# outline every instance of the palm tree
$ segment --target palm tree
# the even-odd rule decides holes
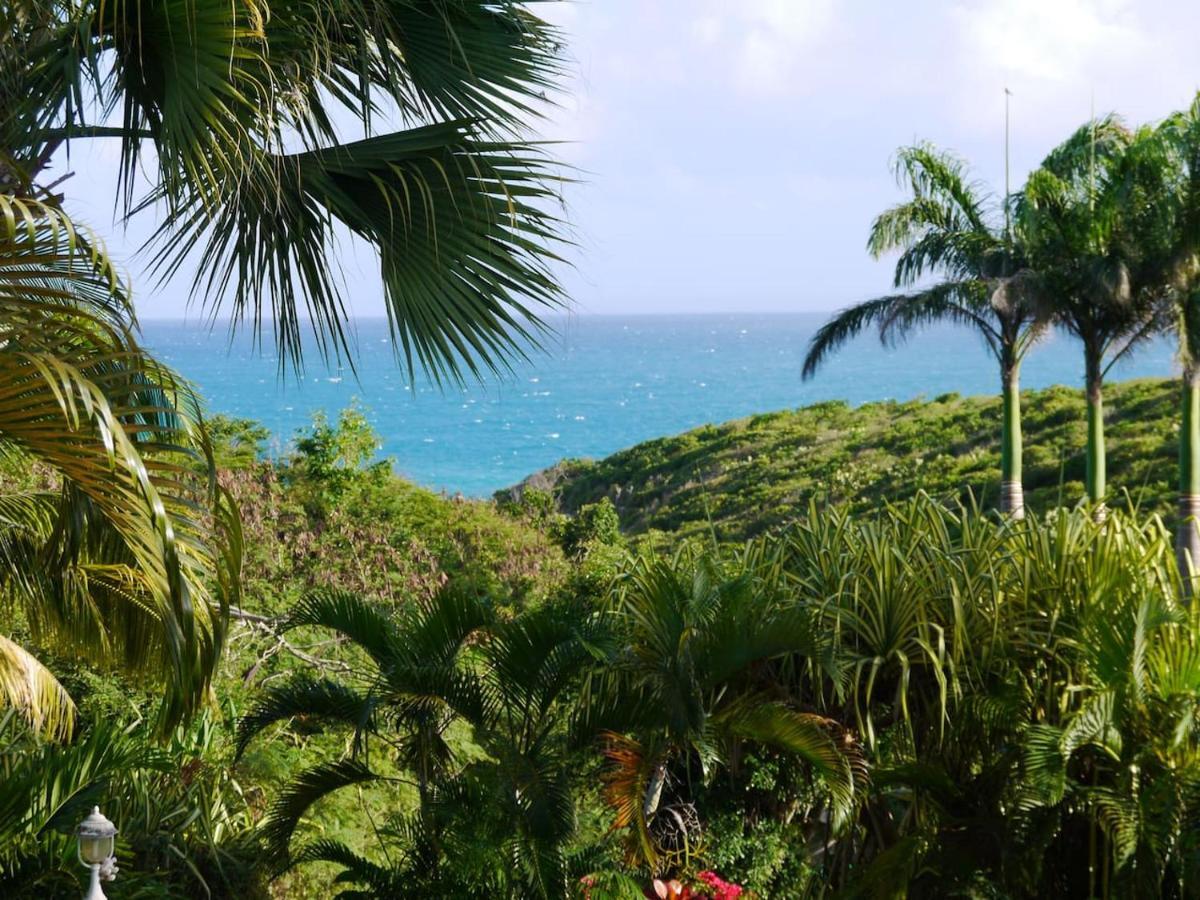
[[[599,636],[593,625],[548,606],[501,623],[485,601],[449,590],[393,620],[357,596],[331,590],[309,596],[292,613],[281,628],[318,627],[333,630],[361,651],[368,663],[345,681],[302,676],[269,691],[239,724],[239,749],[272,724],[300,716],[347,730],[352,736],[348,755],[301,772],[276,800],[263,826],[268,848],[280,868],[318,860],[337,863],[346,870],[342,879],[359,881],[382,897],[464,896],[487,890],[489,896],[556,897],[566,896],[575,873],[566,846],[576,827],[567,736],[582,673],[594,665]],[[420,803],[415,814],[395,822],[402,859],[390,868],[362,860],[348,848],[325,840],[288,851],[299,818],[319,799],[347,786],[387,779],[378,754],[389,753],[395,768],[414,775]],[[458,753],[447,739],[448,728],[467,725],[486,758]]]
[[[612,611],[615,649],[602,668],[591,675],[585,690],[579,737],[601,737],[609,764],[606,776],[606,799],[614,814],[614,828],[627,829],[630,859],[662,874],[687,864],[679,855],[697,836],[678,833],[691,808],[685,788],[695,773],[705,782],[746,743],[777,748],[805,762],[822,791],[828,821],[836,826],[848,816],[864,776],[864,764],[852,737],[835,722],[789,700],[770,666],[796,660],[832,675],[832,662],[817,610],[789,602],[772,566],[749,557],[727,569],[718,559],[684,550],[671,559],[638,559],[625,579]]]
[[[194,712],[203,700],[221,649],[227,606],[236,601],[241,542],[236,513],[217,484],[196,397],[187,384],[140,349],[132,331],[135,322],[126,289],[99,245],[77,229],[53,202],[0,195],[0,452],[11,470],[36,471],[0,495],[0,595],[8,608],[7,629],[18,628],[37,645],[150,674],[166,682],[162,724],[169,725]],[[69,735],[75,715],[71,698],[28,645],[0,634],[0,706],[15,709],[43,736]]]
[[[909,290],[931,275],[938,279],[933,285],[864,302],[840,311],[813,336],[803,367],[804,378],[812,377],[827,357],[866,328],[876,326],[882,343],[889,344],[904,340],[913,330],[942,320],[975,328],[999,364],[1003,402],[1001,441],[1001,511],[1019,520],[1025,514],[1021,479],[1020,364],[1045,325],[1036,300],[1035,281],[1028,273],[1019,233],[1010,227],[1007,200],[996,201],[970,180],[964,162],[925,143],[900,149],[894,166],[897,179],[912,198],[882,213],[873,224],[867,248],[875,258],[896,250],[901,251],[895,268],[894,286]]]
[[[1156,130],[1160,182],[1153,206],[1161,215],[1154,232],[1146,242],[1151,259],[1150,280],[1171,314],[1167,325],[1173,327],[1178,339],[1178,353],[1182,365],[1178,516],[1176,531],[1176,547],[1181,574],[1189,587],[1200,564],[1200,360],[1200,94],[1189,108],[1167,118]]]
[[[0,447],[47,466],[56,490],[11,493],[0,515],[0,577],[35,639],[161,674],[169,682],[166,723],[192,712],[203,697],[220,650],[226,606],[237,598],[237,517],[218,491],[195,398],[188,386],[140,349],[129,294],[97,242],[71,221],[47,172],[56,155],[77,140],[116,141],[122,163],[116,202],[126,216],[157,210],[151,260],[164,279],[193,264],[193,292],[213,315],[225,310],[237,324],[272,325],[282,365],[301,363],[302,320],[309,319],[319,352],[338,356],[352,349],[335,250],[348,233],[376,252],[398,360],[441,381],[502,367],[535,341],[542,324],[535,311],[563,301],[552,272],[560,225],[552,210],[561,178],[540,149],[523,137],[522,123],[536,116],[560,71],[557,34],[520,4],[509,0],[329,0],[262,3],[16,0],[0,11]],[[46,734],[64,734],[71,722],[71,700],[23,642],[0,642],[0,698]],[[349,121],[362,128],[359,140],[342,139]],[[142,172],[151,182],[145,197],[137,194]],[[376,132],[391,117],[403,130]]]
[[[3,21],[9,36],[0,62],[1,183],[35,181],[60,148],[80,139],[116,140],[122,158],[120,201],[128,215],[157,210],[163,218],[151,241],[158,270],[167,277],[194,261],[194,292],[212,313],[227,310],[236,322],[273,323],[281,360],[300,361],[303,318],[308,318],[321,353],[347,353],[351,345],[336,254],[347,233],[376,253],[398,357],[441,378],[505,365],[541,325],[534,309],[560,304],[560,289],[548,270],[560,225],[551,210],[561,181],[538,147],[521,138],[524,123],[538,116],[561,69],[557,33],[515,0],[273,0],[255,3],[84,0],[70,5],[48,0],[8,3]],[[152,184],[147,197],[135,197],[137,171],[149,165]],[[403,122],[403,130],[377,132],[388,121]],[[358,140],[341,138],[357,128]]]
[[[1086,489],[1102,518],[1106,486],[1103,398],[1103,380],[1113,365],[1154,334],[1161,322],[1153,288],[1153,259],[1146,251],[1158,215],[1153,202],[1159,177],[1153,133],[1149,129],[1129,130],[1114,115],[1085,124],[1046,157],[1039,168],[1031,174],[1017,204],[1017,216],[1026,239],[1026,248],[1057,326],[1079,339],[1083,346],[1087,413]]]

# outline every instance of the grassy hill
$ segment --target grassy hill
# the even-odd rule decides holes
[[[852,408],[841,402],[829,402],[707,426],[676,436],[645,442],[600,460],[569,460],[529,478],[523,485],[552,491],[561,510],[571,513],[606,496],[616,505],[625,532],[639,534],[658,530],[683,536],[714,531],[721,540],[742,540],[788,521],[815,496],[865,507],[909,496],[922,489],[937,496],[966,498],[969,492],[986,507],[996,502],[999,476],[998,434],[1001,410],[999,397],[963,397],[951,393],[929,401],[883,402]],[[1177,473],[1177,381],[1150,379],[1113,384],[1106,393],[1110,504],[1169,514]],[[1060,504],[1074,504],[1084,496],[1085,405],[1080,390],[1054,387],[1024,393],[1025,479],[1027,504],[1035,513]]]

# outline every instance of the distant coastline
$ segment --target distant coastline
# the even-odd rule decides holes
[[[332,415],[357,399],[382,437],[381,456],[393,458],[398,472],[423,486],[473,497],[487,496],[565,458],[601,458],[640,442],[683,432],[695,427],[837,399],[855,406],[874,400],[932,398],[951,391],[966,396],[996,394],[994,369],[972,334],[948,327],[931,329],[900,348],[886,349],[867,337],[852,345],[813,380],[801,383],[800,365],[808,338],[822,320],[822,313],[706,314],[687,316],[566,316],[558,335],[505,378],[487,377],[482,385],[440,389],[419,378],[413,383],[396,360],[384,318],[357,321],[357,380],[348,366],[325,366],[313,352],[302,376],[282,378],[267,334],[258,352],[247,329],[230,339],[225,329],[183,320],[143,319],[144,341],[165,360],[200,386],[212,412],[258,420],[272,432],[272,451],[281,452],[318,409]],[[1082,376],[1078,354],[1067,340],[1053,337],[1033,353],[1023,372],[1026,387],[1077,386]],[[1149,344],[1112,374],[1115,379],[1171,376],[1175,371],[1174,350],[1165,340]]]

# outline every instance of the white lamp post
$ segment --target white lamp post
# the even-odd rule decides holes
[[[108,881],[114,880],[118,871],[114,853],[117,830],[113,823],[100,813],[99,807],[94,807],[92,812],[76,829],[78,858],[82,864],[91,869],[90,886],[84,900],[107,900],[100,886],[101,880]]]

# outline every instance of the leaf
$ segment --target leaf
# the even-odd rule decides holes
[[[17,711],[33,731],[48,739],[64,739],[70,737],[76,721],[76,707],[66,690],[50,671],[19,645],[0,634],[0,705]]]
[[[352,758],[333,762],[320,764],[305,770],[286,786],[272,805],[261,827],[266,853],[270,859],[281,871],[289,865],[289,842],[300,820],[310,807],[320,799],[343,788],[373,780],[378,777],[363,764]]]

